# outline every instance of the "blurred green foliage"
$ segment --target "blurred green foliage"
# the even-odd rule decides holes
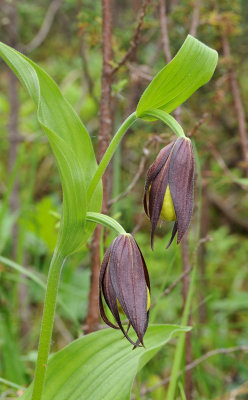
[[[201,170],[196,180],[195,211],[190,234],[191,261],[195,260],[198,227],[204,237],[208,235],[212,239],[198,248],[199,271],[192,311],[192,348],[194,360],[213,349],[243,345],[248,345],[248,244],[247,240],[248,222],[248,188],[240,144],[237,117],[228,80],[228,71],[231,64],[239,82],[246,116],[248,112],[248,9],[246,0],[213,0],[201,3],[197,38],[219,51],[219,65],[212,81],[196,93],[181,109],[182,124],[186,133],[191,131],[197,147]],[[58,222],[53,212],[61,212],[61,191],[58,174],[46,139],[43,135],[36,119],[34,105],[22,88],[18,86],[19,110],[18,126],[19,130],[18,159],[9,174],[9,154],[11,144],[9,140],[9,75],[6,67],[1,62],[0,79],[0,254],[14,260],[35,273],[45,281],[56,239]],[[27,55],[45,68],[53,76],[68,100],[75,108],[86,125],[95,147],[97,143],[99,103],[101,86],[101,2],[65,0],[57,13],[48,35],[43,44]],[[32,380],[44,291],[34,282],[0,262],[0,377],[25,386]],[[175,244],[166,252],[165,248],[171,227],[167,224],[158,228],[154,252],[150,250],[149,222],[142,215],[142,197],[145,174],[144,170],[130,194],[111,206],[110,211],[131,232],[138,224],[139,228],[135,236],[147,262],[152,285],[152,303],[156,303],[151,312],[151,323],[180,323],[182,311],[181,283],[165,297],[160,295],[181,273],[181,250]],[[160,31],[157,6],[154,1],[148,9],[142,29],[142,40],[133,59],[119,70],[113,85],[113,110],[116,128],[125,114],[134,110],[140,95],[152,76],[166,64],[160,42]],[[81,334],[87,310],[90,273],[89,243],[81,252],[69,258],[64,267],[60,289],[60,296],[67,310],[58,304],[52,351],[56,351]],[[146,124],[140,121],[131,132],[127,134],[114,161],[112,185],[113,197],[125,191],[137,172],[145,144],[149,152],[145,164],[147,169],[163,145],[169,142],[172,134],[160,123]],[[224,394],[248,381],[248,357],[243,351],[227,355],[222,354],[211,357],[193,369],[194,400],[225,399]],[[114,66],[128,50],[136,24],[132,1],[114,2],[114,27],[113,38]],[[39,30],[50,2],[17,1],[18,27],[18,47],[25,50],[24,45],[29,43]],[[172,55],[178,50],[190,29],[194,0],[168,1],[168,26]],[[173,341],[153,359],[137,377],[134,387],[134,398],[140,399],[140,390],[151,387],[170,374],[175,345]],[[15,213],[11,212],[10,200],[15,180],[19,182],[19,208]],[[1,40],[8,43],[8,19],[2,9],[0,15]],[[145,399],[164,400],[167,388],[163,387],[141,397]],[[17,391],[0,382],[0,399],[11,399]],[[231,51],[231,60],[223,56],[221,35],[228,34]],[[194,132],[194,127],[206,112],[204,122]],[[109,232],[105,245],[109,244],[113,235]],[[198,188],[200,179],[202,183],[202,200]],[[159,135],[161,140],[146,141]],[[16,223],[18,236],[12,235]],[[202,204],[202,219],[197,218]]]

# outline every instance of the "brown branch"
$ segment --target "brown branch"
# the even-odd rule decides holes
[[[208,146],[209,149],[212,154],[215,158],[217,162],[222,169],[226,176],[228,176],[232,182],[236,184],[241,187],[244,191],[248,191],[248,187],[245,185],[244,185],[237,180],[237,178],[231,171],[226,164],[220,153],[214,148],[213,144],[209,143]]]
[[[82,63],[85,79],[87,84],[88,92],[93,99],[96,104],[99,102],[94,94],[94,85],[89,71],[87,57],[85,51],[85,43],[84,38],[82,38],[81,43],[80,49],[80,53],[82,61]]]
[[[39,31],[29,44],[23,46],[23,51],[28,52],[30,52],[34,50],[42,44],[46,38],[49,33],[56,14],[62,4],[63,0],[53,0],[50,4],[48,8],[41,27]]]
[[[161,293],[160,298],[165,296],[169,295],[180,282],[188,275],[189,275],[192,269],[192,266],[189,266],[176,280]],[[157,301],[153,303],[150,308],[152,309],[156,305]]]
[[[112,199],[108,202],[108,206],[110,206],[118,201],[123,198],[127,196],[132,190],[135,186],[137,182],[142,174],[144,170],[146,161],[149,153],[149,151],[145,148],[143,151],[143,155],[140,162],[137,172],[129,186],[127,188],[125,192],[121,193],[113,199]]]
[[[199,11],[201,0],[195,0],[195,4],[194,5],[192,21],[190,30],[190,34],[193,36],[197,35],[196,34],[199,23]]]
[[[144,220],[144,213],[141,213],[139,216],[138,220],[131,233],[133,236],[138,232],[142,225]]]
[[[197,132],[200,127],[205,121],[208,117],[209,115],[208,113],[204,113],[200,119],[188,133],[187,135],[188,137],[195,136]]]
[[[161,35],[161,40],[165,58],[167,64],[171,61],[172,57],[170,47],[170,43],[167,26],[166,2],[166,1],[167,0],[159,0],[159,16]],[[180,106],[175,109],[174,114],[176,119],[180,124],[181,120],[181,108]]]
[[[172,58],[171,53],[169,39],[167,26],[166,9],[166,0],[159,0],[159,17],[161,32],[161,40],[165,57],[167,63],[169,63],[170,62]]]
[[[242,351],[243,352],[248,352],[248,346],[242,345],[241,346],[237,346],[228,348],[221,348],[213,350],[210,351],[205,354],[192,362],[189,364],[187,364],[183,371],[180,371],[178,376],[181,376],[184,371],[189,371],[193,369],[208,359],[216,355],[223,354],[230,354],[236,352]],[[154,391],[160,387],[166,385],[170,382],[171,378],[172,377],[168,377],[163,380],[150,388],[146,388],[145,390],[142,390],[141,395],[143,396]]]
[[[246,119],[245,112],[242,100],[239,86],[234,69],[233,68],[230,62],[229,72],[230,84],[235,108],[237,115],[238,128],[240,137],[240,142],[242,150],[245,167],[244,167],[247,177],[248,175],[248,138],[246,126]],[[231,60],[231,54],[230,47],[227,35],[223,33],[222,40],[222,44],[223,48],[224,56],[230,60]]]
[[[112,72],[110,65],[112,58],[112,48],[111,44],[112,32],[112,0],[102,0],[102,50],[103,62],[102,69],[101,92],[99,123],[99,130],[97,156],[98,162],[101,160],[108,146],[112,129],[111,100]],[[86,332],[89,333],[97,329],[100,321],[98,302],[98,283],[100,267],[100,243],[102,230],[100,225],[97,225],[93,235],[91,250],[91,283],[89,295],[89,303],[88,312],[86,320],[86,324],[88,328]],[[108,184],[109,182],[108,176],[109,170],[104,173],[102,180],[103,186],[103,194],[102,211],[106,214],[107,207],[109,188]]]
[[[141,10],[137,26],[132,39],[131,44],[129,48],[126,53],[117,65],[116,67],[112,68],[111,73],[113,76],[120,68],[120,67],[124,65],[132,55],[134,51],[135,51],[140,40],[140,36],[143,23],[146,12],[146,10],[150,1],[151,0],[143,0],[143,3],[141,7]]]
[[[248,231],[248,219],[243,217],[241,217],[234,211],[232,206],[228,206],[223,199],[223,198],[216,193],[211,190],[212,191],[208,191],[207,195],[212,203],[213,203],[232,224],[238,225],[241,227],[246,231]]]
[[[145,65],[140,65],[132,63],[127,63],[127,66],[131,73],[132,74],[134,75],[134,79],[138,80],[136,81],[141,81],[141,82],[145,80],[148,82],[152,82],[150,81],[154,78],[153,77],[149,72],[149,67],[148,67]]]
[[[192,265],[189,265],[183,273],[173,282],[164,290],[160,296],[160,298],[165,296],[169,295],[180,282],[188,275],[189,275],[192,270],[194,263],[195,265],[198,249],[199,251],[200,246],[204,244],[208,241],[212,240],[213,239],[209,236],[205,236],[207,237],[202,238],[199,240],[197,245],[195,248],[193,255],[193,261]],[[152,308],[156,305],[157,301],[151,305],[151,309]]]
[[[160,142],[162,141],[160,137],[156,135],[147,141],[143,149],[143,155],[140,161],[137,172],[132,181],[124,192],[119,194],[118,196],[113,199],[109,200],[108,205],[109,206],[110,206],[128,195],[135,186],[136,184],[143,172],[145,167],[145,163],[148,157],[149,153],[149,147],[152,143],[156,142]]]

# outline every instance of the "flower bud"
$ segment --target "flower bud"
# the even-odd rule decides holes
[[[111,327],[115,329],[121,329],[124,335],[134,346],[134,348],[139,346],[139,344],[143,345],[143,338],[148,326],[150,302],[150,286],[149,277],[146,265],[141,252],[134,238],[129,234],[120,234],[111,244],[104,257],[100,272],[99,287],[99,302],[101,318]],[[103,305],[103,297],[107,305],[115,319],[117,326],[112,323],[107,317]],[[128,335],[128,331],[131,324],[138,337],[136,344]],[[124,329],[120,317],[120,311],[125,314],[129,322],[127,330]]]
[[[160,218],[167,221],[175,221],[171,238],[168,244],[167,248],[169,247],[177,232],[177,243],[179,243],[187,230],[192,216],[193,208],[194,172],[194,163],[193,148],[190,139],[182,137],[163,148],[159,153],[156,159],[147,172],[144,195],[144,208],[147,215],[151,221],[151,245],[153,249],[153,240],[156,227]]]

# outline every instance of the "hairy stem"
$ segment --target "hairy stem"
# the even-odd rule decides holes
[[[32,396],[32,400],[41,400],[42,394],[45,378],[47,364],[51,341],[53,328],[56,304],[57,295],[61,271],[65,260],[65,258],[58,252],[56,250],[51,261],[48,277],[46,294],[45,298],[42,322],[40,336],[37,361],[34,382],[34,386]]]

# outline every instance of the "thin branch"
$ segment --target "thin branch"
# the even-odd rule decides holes
[[[157,142],[161,142],[161,138],[156,135],[147,141],[143,149],[143,155],[140,161],[137,172],[132,181],[124,192],[119,194],[118,196],[108,202],[108,206],[110,206],[128,195],[135,186],[136,184],[143,172],[145,167],[145,163],[148,157],[149,153],[149,147],[152,143]]]
[[[169,295],[178,284],[188,275],[189,275],[192,269],[192,266],[190,265],[176,280],[161,293],[160,298],[165,296]],[[150,308],[152,309],[155,305],[156,305],[157,301],[153,303]]]
[[[84,74],[88,89],[88,92],[93,99],[96,104],[99,102],[94,94],[94,85],[89,71],[87,57],[85,51],[85,43],[84,38],[82,38],[81,43],[80,50],[80,54],[82,59],[82,63]]]
[[[49,33],[50,30],[55,16],[59,9],[62,4],[63,0],[53,0],[50,4],[48,8],[44,19],[41,27],[39,31],[29,44],[23,46],[23,50],[26,52],[30,52],[34,50],[42,44],[46,38]]]
[[[129,186],[127,188],[125,192],[121,193],[113,199],[111,199],[108,203],[109,206],[115,203],[121,199],[127,196],[132,190],[135,186],[137,182],[142,174],[144,170],[146,161],[149,154],[149,152],[146,148],[144,149],[143,150],[143,155],[140,162],[137,172]]]
[[[148,82],[150,82],[153,78],[152,74],[151,74],[148,66],[146,65],[139,65],[135,63],[129,63],[128,61],[127,66],[128,68],[131,73],[132,74],[133,74],[135,79],[139,81],[143,81],[145,80]]]
[[[236,110],[238,126],[240,138],[240,142],[243,154],[244,163],[246,164],[244,168],[247,176],[248,176],[248,136],[246,126],[246,119],[244,107],[242,100],[239,85],[234,71],[230,63],[229,71],[230,83],[234,104],[235,110]],[[222,39],[222,43],[224,55],[226,58],[231,59],[231,52],[229,43],[227,35],[223,33]]]
[[[112,69],[111,74],[114,75],[120,68],[120,67],[124,65],[132,55],[136,48],[140,40],[140,36],[143,23],[146,12],[146,10],[149,4],[150,0],[143,0],[143,3],[141,7],[141,12],[139,18],[138,24],[134,33],[133,37],[131,41],[131,44],[129,48],[126,53],[120,61],[117,66]]]
[[[202,356],[195,360],[191,363],[186,366],[185,370],[190,370],[194,368],[211,357],[220,354],[229,354],[235,352],[241,351],[244,352],[248,352],[248,346],[242,345],[241,346],[237,346],[229,348],[225,348],[215,349],[208,352]]]
[[[112,34],[112,0],[102,0],[102,58],[103,62],[102,67],[101,92],[101,96],[99,118],[99,131],[98,138],[97,159],[99,163],[108,147],[112,130],[111,96],[112,82],[112,77],[110,64],[112,59],[112,48],[111,44]],[[100,246],[102,230],[101,226],[97,225],[93,235],[91,247],[91,279],[89,295],[89,301],[88,312],[86,320],[86,324],[88,325],[87,333],[97,330],[100,320],[100,316],[98,304],[98,285],[100,266]],[[108,199],[110,179],[108,175],[110,170],[106,170],[102,178],[103,186],[103,192],[102,211],[106,214]]]
[[[244,229],[246,231],[248,231],[248,219],[240,216],[234,211],[232,206],[230,206],[223,201],[223,198],[216,193],[211,190],[212,191],[208,191],[207,195],[212,203],[220,210],[231,223],[238,225]]]
[[[208,117],[209,115],[208,113],[204,113],[200,119],[188,133],[187,135],[188,137],[195,136],[197,132],[200,127],[205,121]]]
[[[194,250],[193,255],[193,264],[195,264],[196,263],[197,255],[199,248],[207,242],[212,241],[212,237],[210,235],[206,235],[208,236],[202,238],[198,241],[197,245]]]
[[[216,355],[223,354],[230,354],[236,352],[242,351],[243,352],[248,352],[248,346],[242,345],[241,346],[237,346],[228,348],[221,348],[209,351],[202,356],[195,360],[191,363],[187,365],[186,366],[183,371],[180,371],[179,376],[181,376],[184,371],[188,371],[193,369],[208,359]],[[142,391],[141,395],[143,396],[148,393],[150,393],[154,391],[160,387],[166,385],[170,382],[171,377],[168,377],[150,388],[146,388],[146,389]]]
[[[248,186],[244,185],[237,180],[237,178],[231,171],[226,164],[220,153],[214,147],[210,142],[208,145],[208,147],[212,154],[215,158],[219,165],[222,169],[226,176],[228,176],[232,182],[236,184],[241,187],[244,191],[248,191]]]
[[[163,291],[159,298],[169,295],[178,284],[188,275],[189,275],[192,270],[193,266],[194,265],[195,265],[197,254],[198,251],[201,245],[207,243],[205,242],[209,241],[213,239],[209,236],[205,236],[207,237],[201,238],[198,242],[198,243],[195,248],[193,255],[193,260],[192,265],[189,265],[183,273]],[[156,305],[157,301],[151,305],[151,309],[152,308]]]
[[[161,35],[161,41],[163,49],[166,62],[167,63],[171,62],[172,57],[170,47],[170,43],[168,31],[167,27],[166,0],[159,0],[159,16]],[[180,106],[175,109],[174,114],[176,119],[180,124],[181,122],[181,108]]]
[[[169,39],[167,26],[166,9],[166,0],[159,0],[159,17],[161,32],[161,40],[166,61],[168,63],[170,62],[172,58],[171,53]]]
[[[144,213],[141,213],[139,216],[138,220],[131,233],[133,236],[138,232],[142,225],[144,220]]]
[[[193,36],[197,35],[196,34],[199,23],[199,11],[201,0],[195,0],[195,5],[194,5],[192,21],[190,30],[190,34]]]

